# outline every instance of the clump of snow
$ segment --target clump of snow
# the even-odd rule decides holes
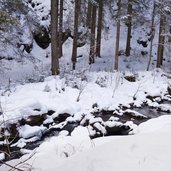
[[[157,107],[162,111],[164,111],[170,113],[171,111],[171,105],[169,104],[161,104]]]
[[[25,126],[21,126],[19,129],[19,136],[23,138],[30,138],[35,136],[40,137],[42,136],[43,132],[47,131],[46,130],[46,127],[41,126],[37,126],[23,125]]]
[[[124,109],[124,112],[128,112],[129,113],[133,116],[145,118],[146,118],[148,117],[136,111],[130,109],[126,109],[125,111]]]
[[[37,115],[41,115],[47,113],[48,111],[46,106],[41,104],[37,102],[38,103],[29,104],[21,109],[20,112],[23,117],[26,116],[28,116],[33,115],[31,116]]]
[[[0,153],[0,161],[5,159],[5,154],[4,153]]]
[[[26,139],[22,138],[20,138],[17,142],[12,145],[11,146],[11,147],[15,147],[16,146],[20,148],[21,148],[25,147],[27,143],[32,142],[34,142],[40,140],[40,137],[36,136],[34,136],[34,137]]]

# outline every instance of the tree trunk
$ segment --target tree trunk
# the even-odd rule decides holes
[[[160,64],[163,65],[163,59],[164,53],[165,39],[165,34],[164,36],[165,30],[165,19],[166,19],[164,15],[163,17],[163,24],[162,35],[161,34],[162,38],[161,42],[162,40],[161,53]]]
[[[75,0],[75,9],[74,24],[74,32],[73,45],[72,56],[73,70],[75,70],[75,67],[77,59],[77,47],[78,33],[78,23],[79,19],[80,7],[81,3],[80,5],[80,0]]]
[[[155,67],[160,67],[162,64],[163,59],[164,45],[164,37],[163,33],[164,27],[164,15],[162,14],[160,15],[160,19],[159,34],[158,46],[157,59],[157,66]]]
[[[91,29],[90,44],[90,49],[89,60],[89,64],[91,64],[95,62],[94,60],[95,52],[95,37],[96,23],[96,7],[93,3],[92,5],[92,10],[91,25]]]
[[[62,57],[63,56],[62,45],[62,39],[63,25],[63,0],[60,0],[60,7],[59,22],[59,57]]]
[[[59,70],[59,63],[58,54],[59,56],[58,49],[57,33],[58,27],[58,0],[51,0],[51,61],[52,59],[51,63],[51,67],[52,75],[58,75],[60,71]]]
[[[116,39],[115,54],[115,62],[114,69],[117,70],[118,70],[118,63],[119,53],[119,49],[120,35],[120,16],[121,4],[121,0],[118,0],[118,5],[117,20],[117,26],[116,30],[117,28],[116,33]]]
[[[88,0],[88,4],[87,13],[86,24],[89,29],[91,27],[91,23],[92,9],[92,5],[90,1]]]
[[[126,51],[125,52],[126,56],[130,56],[131,44],[131,38],[132,24],[132,0],[128,0],[128,4],[127,13],[128,17],[127,26],[128,27],[127,36]]]
[[[150,41],[151,39],[150,46],[149,59],[147,68],[147,72],[149,70],[152,57],[152,53],[153,47],[152,49],[153,45],[153,42],[155,34],[155,30],[154,21],[155,17],[156,5],[154,0],[153,9],[152,15],[152,19],[151,23],[152,21],[151,26],[151,36]]]
[[[103,13],[103,0],[99,0],[99,4],[98,17],[98,21],[97,34],[96,49],[96,55],[99,57],[101,57],[101,52],[100,54],[101,50],[101,37],[102,27]]]
[[[168,40],[169,46],[169,59],[171,59],[171,23],[170,25],[169,34],[170,32]]]

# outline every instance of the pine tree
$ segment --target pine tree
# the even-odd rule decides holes
[[[88,0],[87,14],[86,20],[86,24],[89,29],[91,26],[91,21],[92,9],[92,5],[90,1]]]
[[[150,48],[149,55],[149,59],[147,67],[147,72],[149,70],[152,57],[153,43],[155,32],[155,27],[154,23],[156,10],[156,4],[154,0],[153,7],[152,15],[151,26],[151,31],[150,35],[151,33],[150,42]]]
[[[51,63],[51,67],[52,75],[58,75],[60,71],[59,70],[59,57],[58,42],[57,38],[58,24],[58,5],[59,1],[57,0],[51,0],[51,56],[52,60]]]
[[[115,52],[115,60],[114,69],[117,70],[118,70],[118,62],[119,58],[118,60],[119,56],[119,50],[120,36],[120,20],[121,6],[121,0],[118,0],[117,6],[118,4],[117,18],[117,24],[116,33],[116,37]]]
[[[159,34],[158,46],[157,57],[157,67],[160,67],[162,64],[163,58],[164,46],[164,42],[165,38],[163,34],[164,34],[164,18],[165,20],[164,14],[161,13],[160,15],[160,19]]]
[[[98,15],[98,21],[97,34],[96,49],[96,54],[99,58],[101,55],[101,41],[102,27],[103,13],[103,0],[99,0],[99,4]]]
[[[132,0],[128,0],[127,15],[128,15],[127,24],[128,29],[127,33],[127,37],[126,50],[125,52],[126,56],[130,56],[131,44],[131,37],[132,23]]]
[[[94,60],[95,54],[95,39],[96,25],[96,8],[97,10],[96,4],[92,4],[92,9],[91,24],[91,28],[90,43],[90,47],[89,60],[89,64],[91,64],[95,62],[95,58]]]
[[[63,5],[64,1],[63,3],[64,0],[60,0],[60,5],[59,20],[59,57],[62,57],[63,56],[62,45],[63,44],[62,40],[63,28]]]
[[[73,70],[75,70],[77,59],[77,48],[78,34],[78,24],[79,20],[80,6],[81,5],[80,0],[75,0],[75,9],[74,24],[74,32],[73,45],[72,56]]]

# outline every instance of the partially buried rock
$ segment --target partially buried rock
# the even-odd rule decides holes
[[[39,115],[29,116],[27,120],[25,120],[25,123],[31,126],[37,126],[35,125],[39,126],[42,125],[43,121],[46,120],[47,117],[46,114],[41,114],[43,115]]]
[[[71,115],[67,113],[62,113],[64,114],[59,114],[58,116],[54,118],[54,122],[57,123],[59,123],[65,121],[67,117],[68,119],[69,115],[70,117]]]
[[[124,77],[127,81],[131,82],[135,82],[136,80],[135,76],[133,75],[129,75]]]
[[[130,131],[130,127],[125,125],[120,125],[116,126],[116,125],[112,127],[108,126],[106,126],[107,135],[109,136],[110,135],[128,135],[129,131]]]
[[[170,84],[167,88],[168,94],[171,95],[171,86]]]

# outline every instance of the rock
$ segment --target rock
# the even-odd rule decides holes
[[[148,54],[148,52],[146,51],[141,51],[141,55],[144,56]]]
[[[47,128],[42,126],[37,126],[23,125],[25,126],[20,126],[22,127],[18,128],[19,132],[19,136],[22,138],[26,139],[30,138],[35,137],[41,138],[43,134],[47,131]]]
[[[70,135],[73,130],[78,126],[78,123],[76,122],[69,122],[61,129],[64,130],[68,131],[69,135]]]
[[[141,45],[142,45],[145,49],[148,45],[147,41],[139,39],[138,38],[137,43]]]
[[[56,112],[52,110],[48,110],[48,111],[47,115],[51,115],[50,116]]]
[[[0,145],[1,152],[4,152],[5,156],[5,159],[2,161],[9,161],[7,160],[17,159],[21,157],[22,155],[20,151],[20,148],[13,146],[15,147],[13,147],[6,145]]]
[[[37,31],[33,32],[33,35],[34,39],[38,45],[39,46],[43,49],[45,49],[49,46],[50,42],[50,39],[49,32],[46,28],[42,26],[41,28],[37,29]]]
[[[149,118],[144,115],[138,113],[138,112],[130,110],[127,110],[123,113],[122,118],[121,120],[126,122],[127,121],[133,121],[133,123],[138,124],[142,123],[143,122],[149,120],[147,119],[151,119]]]
[[[25,120],[25,124],[27,124],[31,126],[38,126],[42,125],[44,120],[46,120],[47,117],[46,114],[43,114],[41,115],[29,116],[27,120]]]
[[[54,118],[54,122],[57,123],[58,123],[62,122],[66,120],[66,118],[70,117],[71,115],[67,113],[62,113],[64,114],[59,114],[58,116]]]
[[[129,75],[124,77],[127,81],[132,82],[136,82],[136,77],[133,75]]]
[[[171,86],[170,84],[167,88],[168,94],[171,95]]]
[[[106,136],[113,135],[128,135],[129,131],[131,130],[129,126],[123,125],[118,125],[120,126],[116,126],[112,127],[106,126],[106,130],[107,132]]]
[[[32,50],[33,46],[33,42],[29,43],[31,44],[19,43],[18,42],[17,47],[21,49],[23,51],[27,51],[25,52],[30,53]]]

